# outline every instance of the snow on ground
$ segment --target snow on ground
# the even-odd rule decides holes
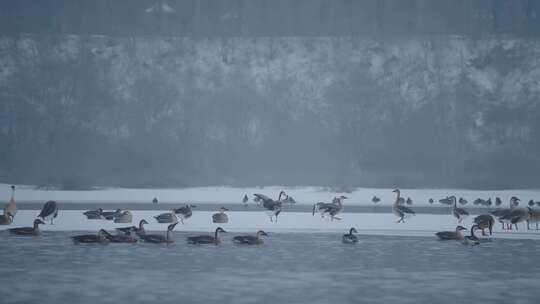
[[[382,199],[379,204],[391,204],[394,199],[393,189],[373,188],[359,188],[349,193],[340,193],[332,192],[322,187],[282,187],[276,186],[256,188],[210,187],[200,187],[176,189],[143,189],[107,188],[98,190],[78,191],[41,190],[31,186],[17,186],[16,195],[16,201],[31,201],[44,202],[48,200],[55,200],[61,202],[79,203],[94,202],[116,202],[149,203],[156,196],[160,202],[181,203],[187,202],[208,203],[240,203],[246,193],[252,199],[252,193],[260,193],[276,199],[281,189],[298,201],[296,203],[311,205],[319,201],[330,202],[333,197],[343,194],[348,197],[346,204],[355,205],[372,205],[371,199],[375,195]],[[516,196],[522,199],[522,205],[527,203],[531,199],[540,202],[540,190],[491,190],[433,189],[401,189],[402,197],[410,197],[413,201],[415,206],[429,206],[428,199],[433,198],[439,207],[438,199],[453,195],[467,199],[470,207],[473,200],[477,198],[487,199],[491,197],[494,202],[495,197],[500,197],[503,202],[503,206],[507,206],[511,196]],[[8,202],[11,191],[9,184],[0,184],[0,202]]]

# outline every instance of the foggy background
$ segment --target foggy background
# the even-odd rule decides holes
[[[261,185],[296,185],[406,187],[522,188],[540,186],[540,1],[372,0],[172,0],[162,1],[140,0],[0,0],[0,181],[79,190],[94,185],[140,187],[159,187],[218,185],[246,186]]]

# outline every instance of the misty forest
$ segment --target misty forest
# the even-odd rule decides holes
[[[63,189],[83,189],[95,186],[145,187],[293,185],[409,187],[513,188],[539,186],[540,144],[540,3],[536,1],[434,1],[264,0],[74,1],[2,0],[0,8],[0,179]]]

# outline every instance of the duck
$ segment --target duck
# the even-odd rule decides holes
[[[262,202],[263,208],[265,208],[268,215],[272,223],[273,222],[274,222],[273,218],[275,217],[275,221],[277,224],[278,217],[282,210],[282,196],[286,197],[286,193],[284,191],[280,191],[277,201],[270,198],[262,194],[257,194],[259,193],[254,194],[254,201],[258,202],[258,203]]]
[[[465,236],[463,240],[463,244],[471,246],[475,246],[480,244],[480,239],[474,235],[474,230],[478,228],[478,226],[477,225],[473,225],[470,230],[470,234],[469,236]]]
[[[135,243],[139,240],[131,235],[131,231],[128,231],[124,234],[117,234],[115,235],[111,234],[105,230],[103,230],[105,235],[105,236],[109,242],[114,243]]]
[[[453,202],[452,213],[453,216],[458,219],[458,223],[461,223],[469,214],[465,209],[457,207],[457,200],[455,196],[450,196]]]
[[[439,203],[448,205],[452,205],[453,203],[452,199],[449,197],[445,197],[447,198],[441,199],[440,198]]]
[[[485,231],[486,227],[489,231],[489,235],[492,235],[492,229],[495,221],[491,214],[483,214],[474,218],[474,222],[482,231],[482,236],[486,236]]]
[[[379,197],[375,196],[372,197],[372,202],[375,203],[381,202],[380,201],[381,199]]]
[[[196,208],[196,205],[191,205],[187,204],[183,207],[181,207],[173,210],[174,214],[178,214],[178,218],[180,218],[181,223],[184,224],[184,220],[186,220],[192,216],[192,208]]]
[[[230,210],[224,207],[221,207],[218,213],[213,214],[212,217],[212,222],[215,223],[228,223],[228,216],[223,212]]]
[[[84,212],[83,215],[84,215],[88,218],[87,219],[95,220],[93,219],[100,219],[104,218],[102,217],[103,209],[101,208],[96,209],[98,210],[93,210]]]
[[[501,201],[500,197],[496,197],[495,200],[495,204],[496,206],[500,206],[502,203],[502,199]]]
[[[123,210],[114,216],[114,220],[112,221],[115,223],[131,223],[132,221],[132,213],[128,210]]]
[[[154,204],[157,204],[158,202],[158,198],[156,197],[155,196],[152,200],[153,205]]]
[[[233,242],[237,244],[250,245],[259,245],[264,243],[264,240],[260,237],[263,236],[268,236],[268,234],[262,230],[258,230],[255,236],[249,235],[245,235],[237,236],[233,237]]]
[[[214,233],[214,236],[206,235],[195,236],[187,237],[187,242],[190,244],[213,244],[217,245],[221,243],[220,234],[221,233],[225,233],[227,232],[220,227],[217,227]]]
[[[81,243],[85,244],[92,243],[107,244],[109,241],[107,237],[107,233],[104,229],[100,229],[97,234],[88,234],[72,236],[71,238],[75,244],[81,244]]]
[[[174,239],[172,239],[171,234],[171,233],[175,227],[178,223],[178,222],[168,225],[167,229],[166,234],[165,236],[156,234],[144,234],[139,236],[142,241],[150,243],[174,243]]]
[[[154,217],[158,223],[177,223],[178,221],[178,219],[173,210],[173,212],[159,214],[159,215]]]
[[[396,189],[391,192],[396,193],[396,198],[394,204],[393,202],[392,210],[394,214],[399,218],[397,222],[398,223],[404,223],[404,218],[412,216],[416,215],[415,214],[415,212],[411,209],[400,204],[400,189]]]
[[[347,197],[342,195],[341,196],[335,197],[333,198],[332,203],[326,203],[320,202],[314,205],[312,210],[312,214],[313,216],[316,212],[320,213],[323,219],[325,215],[329,215],[331,220],[338,219],[336,220],[340,220],[342,219],[336,216],[337,215],[342,212],[343,208],[343,201],[348,198]]]
[[[36,236],[41,234],[39,227],[40,224],[44,224],[46,223],[39,219],[35,219],[33,223],[33,227],[21,227],[8,229],[9,232],[13,234],[24,236]]]
[[[444,241],[447,240],[463,240],[464,238],[462,231],[467,231],[467,228],[464,227],[460,225],[458,225],[455,230],[456,231],[443,231],[435,233],[435,234],[439,239]]]
[[[8,225],[12,224],[13,220],[13,216],[8,212],[9,213],[0,215],[0,225]]]
[[[148,223],[145,219],[141,219],[143,220],[140,220],[139,225],[138,227],[132,226],[128,227],[124,227],[116,228],[117,231],[120,232],[124,233],[133,232],[137,235],[142,235],[146,233],[145,229],[144,228],[144,224],[148,224]]]
[[[59,209],[56,202],[51,200],[45,203],[38,217],[42,218],[43,222],[44,221],[50,220],[50,224],[53,225],[53,219],[57,217]]]
[[[467,200],[461,197],[460,197],[458,202],[463,205],[465,205],[469,202]]]
[[[406,201],[407,206],[408,205],[412,205],[413,203],[412,199],[409,197],[408,197]]]
[[[247,204],[249,200],[248,196],[246,195],[248,194],[245,194],[242,200],[243,205],[244,204]]]
[[[357,243],[358,241],[358,237],[353,233],[358,233],[356,229],[353,226],[351,229],[350,227],[349,233],[343,235],[342,238],[342,243],[348,244]]]
[[[17,212],[17,206],[15,200],[15,186],[13,185],[11,185],[11,195],[10,199],[8,203],[4,208],[4,214],[8,214],[9,213],[14,218]]]

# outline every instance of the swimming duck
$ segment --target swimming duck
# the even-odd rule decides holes
[[[215,231],[214,236],[206,235],[188,237],[187,240],[189,244],[214,244],[218,245],[221,241],[219,233],[225,233],[227,232],[220,227],[218,227]]]
[[[491,215],[487,214],[483,214],[474,218],[474,222],[482,231],[482,235],[485,236],[485,228],[489,229],[489,235],[492,235],[492,228],[494,224],[494,219]]]
[[[329,215],[331,220],[338,219],[336,220],[340,220],[342,219],[335,216],[342,212],[343,208],[343,201],[348,198],[342,195],[341,196],[333,198],[332,203],[326,203],[320,202],[314,205],[312,211],[312,215],[313,215],[317,212],[319,212],[324,219],[324,215]]]
[[[42,220],[38,219],[35,219],[33,223],[33,227],[21,227],[8,229],[9,232],[13,234],[25,236],[36,236],[40,234],[41,232],[39,228],[40,223],[41,224],[45,224]]]
[[[250,235],[246,235],[238,236],[233,237],[233,242],[238,244],[251,245],[257,245],[265,243],[261,237],[262,236],[268,236],[268,234],[261,230],[258,230],[255,236]]]
[[[158,223],[177,223],[178,221],[178,219],[174,212],[173,210],[173,212],[165,213],[163,213],[159,215],[154,217]]]
[[[144,234],[139,236],[141,240],[151,243],[174,243],[174,239],[172,239],[171,235],[170,235],[172,231],[178,223],[178,222],[172,224],[167,227],[167,231],[165,236],[161,235],[153,234]]]
[[[45,221],[50,220],[50,224],[53,225],[53,219],[57,217],[59,209],[56,202],[57,201],[52,201],[47,201],[44,205],[38,217],[42,218],[44,222]]]
[[[400,189],[396,189],[391,192],[397,193],[396,194],[396,198],[394,204],[393,202],[392,210],[395,215],[399,218],[397,222],[400,223],[404,223],[404,218],[409,217],[415,215],[415,212],[411,209],[400,204]]]
[[[480,243],[480,239],[474,235],[474,230],[478,228],[478,226],[477,225],[473,225],[470,230],[470,234],[469,236],[465,236],[463,240],[463,244],[473,246],[479,245]]]
[[[143,219],[139,222],[139,226],[137,227],[133,226],[129,227],[124,227],[116,228],[117,231],[124,233],[133,232],[138,235],[142,235],[146,233],[144,228],[144,224],[148,224],[148,222],[144,219]]]
[[[357,243],[358,241],[358,237],[353,233],[357,233],[357,231],[353,226],[351,229],[350,227],[349,233],[343,235],[342,238],[342,243],[350,244],[353,243]]]
[[[263,208],[265,208],[267,213],[270,218],[271,222],[273,222],[273,217],[275,217],[275,222],[277,222],[278,216],[281,213],[282,209],[282,196],[286,196],[286,193],[283,191],[281,191],[278,196],[278,200],[276,201],[262,194],[254,194],[255,198],[254,197],[254,201],[258,202],[262,202]]]
[[[101,208],[96,209],[98,210],[92,211],[87,211],[83,213],[87,218],[88,219],[100,219],[104,218],[102,217],[103,209]]]
[[[175,214],[177,214],[180,219],[181,223],[184,224],[184,220],[186,220],[192,216],[192,208],[194,208],[197,206],[193,205],[186,204],[186,206],[185,207],[181,207],[173,210]]]
[[[135,243],[137,242],[137,238],[133,237],[130,231],[128,231],[124,234],[117,234],[115,235],[111,234],[105,230],[103,230],[105,235],[105,236],[109,242],[114,243]]]
[[[17,206],[15,200],[15,186],[13,185],[11,185],[11,190],[12,190],[10,199],[8,203],[4,208],[4,214],[10,214],[13,219],[17,212]]]
[[[221,207],[219,212],[212,215],[212,219],[213,223],[228,223],[228,216],[223,212],[230,210],[224,207]]]
[[[455,230],[456,231],[447,231],[437,232],[435,235],[441,240],[463,240],[464,238],[462,231],[467,231],[467,228],[466,228],[462,226],[458,225]]]
[[[104,229],[100,229],[97,234],[91,234],[79,235],[73,236],[71,237],[74,243],[78,244],[81,243],[87,244],[88,243],[95,243],[106,244],[110,241],[107,238],[107,233]]]

